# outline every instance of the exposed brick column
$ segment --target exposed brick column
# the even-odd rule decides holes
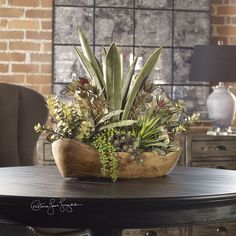
[[[220,40],[224,42],[224,44],[229,45],[235,45],[236,43],[236,0],[212,0],[212,13],[211,11],[212,19],[212,35],[211,40],[213,44],[217,44],[217,41]],[[236,96],[236,83],[228,83],[226,84],[232,86],[231,90]],[[234,129],[236,126],[236,118],[233,125]]]
[[[232,44],[236,44],[236,0],[212,0],[212,43],[218,44],[217,43],[218,40],[222,40],[224,43],[229,45]]]
[[[52,59],[52,51],[51,47],[52,43],[52,0],[0,0],[0,82],[5,82],[19,84],[29,87],[45,95],[50,94],[51,90],[52,75],[51,71]]]

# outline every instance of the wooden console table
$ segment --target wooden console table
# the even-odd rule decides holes
[[[131,180],[120,180],[114,184],[108,180],[66,179],[60,176],[56,166],[46,166],[40,167],[34,166],[32,167],[20,167],[0,168],[0,223],[7,223],[17,222],[26,225],[41,227],[84,228],[88,228],[93,231],[95,236],[121,235],[122,228],[138,228],[161,227],[193,225],[232,221],[236,220],[236,171],[203,168],[185,167],[176,167],[169,176],[158,178]]]

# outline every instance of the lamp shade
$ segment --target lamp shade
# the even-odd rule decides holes
[[[236,81],[236,45],[198,45],[194,47],[194,50],[191,63],[190,74],[189,80],[192,81],[216,82],[232,82]]]

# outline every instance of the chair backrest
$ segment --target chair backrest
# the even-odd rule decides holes
[[[34,126],[38,123],[44,124],[46,122],[48,115],[48,110],[45,104],[44,98],[38,93],[28,88],[21,86],[3,83],[0,83],[0,166],[34,165],[34,151],[39,135],[34,130]]]

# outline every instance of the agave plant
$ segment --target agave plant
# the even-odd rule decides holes
[[[136,76],[134,80],[135,67],[137,62],[138,56],[135,57],[133,62],[129,68],[127,74],[123,77],[122,73],[123,67],[117,45],[113,42],[108,49],[109,50],[104,49],[103,52],[104,52],[103,59],[101,64],[94,55],[87,39],[80,28],[79,31],[79,38],[81,43],[82,51],[78,47],[74,47],[78,56],[80,62],[83,66],[89,77],[92,78],[96,85],[100,91],[104,96],[107,102],[108,112],[115,111],[122,111],[122,114],[113,116],[113,121],[120,121],[118,124],[122,125],[128,122],[121,122],[127,120],[131,117],[130,113],[136,97],[145,81],[146,81],[153,70],[157,62],[163,48],[164,47],[160,47],[153,52],[147,60],[143,67]],[[131,86],[132,79],[134,79],[133,85]]]

